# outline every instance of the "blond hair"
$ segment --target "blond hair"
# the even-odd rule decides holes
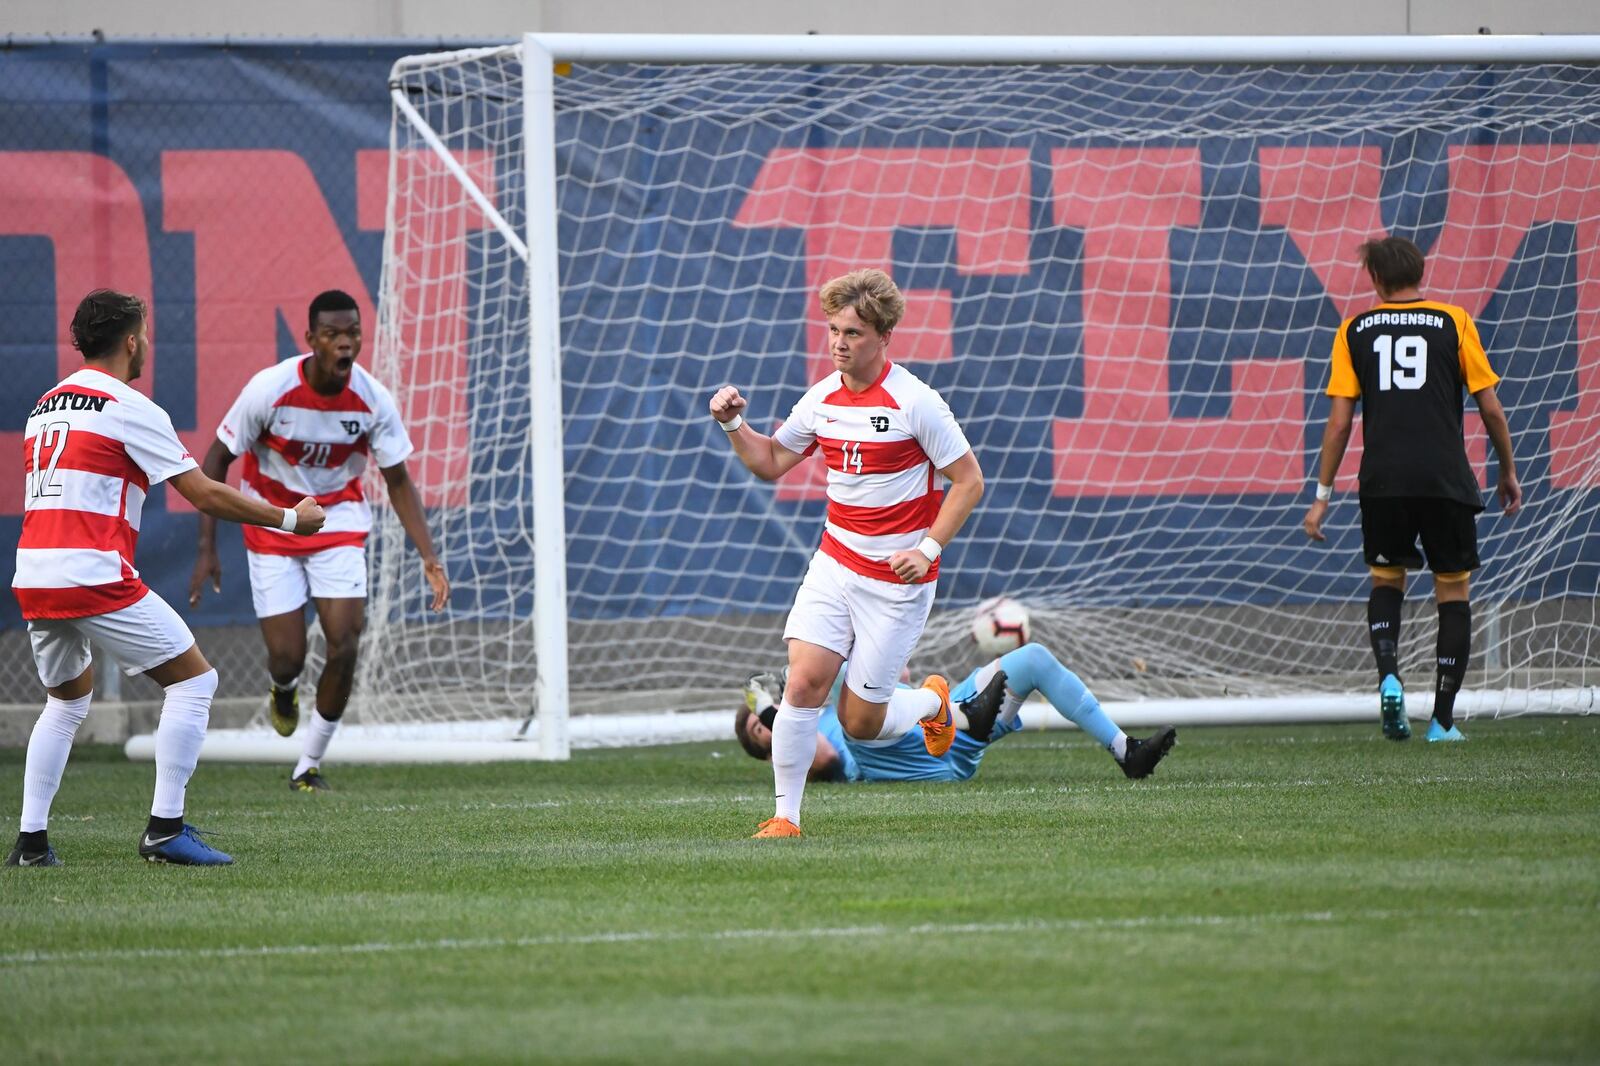
[[[905,299],[893,280],[882,270],[870,268],[853,271],[828,281],[819,292],[822,309],[830,317],[849,307],[853,307],[862,321],[881,333],[889,333],[902,318],[905,310]]]

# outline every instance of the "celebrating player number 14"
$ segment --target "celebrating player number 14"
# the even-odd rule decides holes
[[[983,493],[982,471],[961,429],[938,393],[886,357],[892,334],[904,313],[905,299],[887,274],[867,268],[824,284],[819,296],[828,323],[829,355],[836,369],[805,392],[774,436],[761,435],[742,419],[746,400],[734,386],[722,387],[710,400],[710,409],[742,463],[757,477],[774,482],[818,449],[827,463],[827,523],[785,627],[789,664],[788,682],[771,732],[776,809],[757,837],[798,837],[801,798],[815,751],[819,716],[842,664],[849,663],[837,713],[845,733],[862,740],[893,740],[920,724],[928,752],[939,756],[949,749],[955,730],[947,680],[931,675],[919,689],[896,690],[900,675],[920,638],[933,600],[939,556],[963,525]],[[947,493],[936,490],[936,474],[950,481]]]

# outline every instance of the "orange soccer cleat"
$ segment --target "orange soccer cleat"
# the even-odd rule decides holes
[[[926,678],[921,687],[932,691],[940,697],[940,710],[934,717],[922,719],[921,725],[925,747],[929,754],[938,757],[944,756],[950,748],[956,731],[951,707],[949,682],[945,677],[935,674]]]
[[[803,835],[798,825],[785,818],[773,817],[761,823],[752,839],[798,838]]]

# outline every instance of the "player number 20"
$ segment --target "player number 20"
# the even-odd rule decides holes
[[[862,462],[859,443],[845,443],[841,449],[842,453],[841,470],[849,474],[853,466],[854,471],[858,474],[862,472]]]
[[[327,466],[331,452],[331,445],[327,443],[321,443],[301,442],[302,453],[299,465],[323,467]]]
[[[1427,362],[1427,347],[1424,338],[1417,336],[1402,336],[1397,338],[1381,334],[1373,341],[1373,349],[1379,360],[1379,391],[1388,391],[1392,389],[1415,390],[1422,388],[1426,380]]]

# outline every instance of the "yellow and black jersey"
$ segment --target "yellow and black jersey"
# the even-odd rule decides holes
[[[1464,391],[1476,393],[1500,380],[1490,366],[1473,321],[1462,307],[1422,299],[1388,302],[1342,322],[1334,343],[1327,395],[1358,400],[1362,406],[1365,443],[1359,478],[1360,492],[1363,497],[1443,497],[1482,509],[1482,496],[1463,444]]]

